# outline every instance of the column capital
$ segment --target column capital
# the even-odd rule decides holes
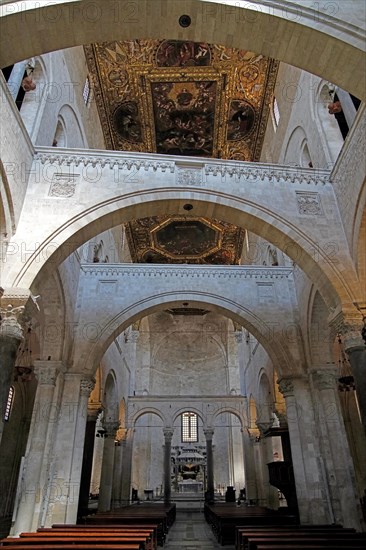
[[[322,390],[326,390],[331,389],[336,390],[337,373],[335,369],[328,369],[326,370],[318,370],[311,373],[314,383],[317,389]]]
[[[80,395],[89,397],[90,394],[93,390],[95,386],[96,381],[95,378],[91,377],[85,377],[87,378],[82,378],[80,382]]]
[[[66,368],[62,361],[49,361],[36,360],[34,363],[34,371],[39,385],[50,385],[55,386],[57,377],[58,377],[59,373],[64,373],[66,370]]]
[[[174,433],[174,429],[170,428],[164,428],[163,431],[164,436],[166,444],[167,443],[171,443]]]
[[[366,327],[366,317],[360,311],[356,310],[350,313],[340,312],[331,320],[329,324],[332,329],[341,335],[345,352],[350,353],[355,350],[362,350],[366,349],[365,335]]]
[[[103,427],[106,431],[106,436],[108,437],[112,437],[114,438],[119,427],[119,422],[114,422],[106,421],[108,422],[103,422]]]
[[[283,377],[277,381],[280,393],[286,398],[294,395],[294,386],[293,379],[291,378],[287,378]]]
[[[0,324],[0,336],[17,340],[20,342],[24,339],[23,332],[23,328],[21,324],[23,321],[23,317],[25,309],[25,306],[23,305],[15,307],[9,303],[6,307],[1,307],[0,310],[1,321]]]
[[[214,429],[210,428],[204,428],[203,431],[207,442],[208,441],[212,441],[214,433]]]

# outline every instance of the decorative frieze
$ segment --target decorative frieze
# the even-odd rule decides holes
[[[196,265],[189,266],[189,265],[174,266],[164,265],[109,264],[92,263],[94,264],[82,264],[83,272],[86,276],[121,277],[125,276],[148,277],[165,276],[174,277],[214,278],[217,279],[223,278],[228,279],[240,278],[251,279],[286,279],[292,276],[293,272],[293,268],[281,267],[261,267],[237,266],[223,267],[219,266],[211,267],[203,267]]]
[[[244,162],[238,163],[228,161],[219,163],[209,163],[205,164],[205,174],[215,176],[228,177],[240,180],[241,179],[251,181],[266,181],[279,183],[282,182],[294,184],[323,185],[330,183],[330,170],[312,170],[301,168],[294,168],[282,166],[274,167],[276,166],[261,165]]]
[[[318,193],[310,192],[302,192],[298,191],[300,192],[296,192],[296,195],[298,210],[300,214],[315,216],[316,215],[324,215],[321,203],[320,195]]]
[[[79,174],[69,174],[55,173],[52,178],[52,181],[49,192],[49,196],[54,197],[68,198],[72,197],[75,193],[77,183],[80,177]]]

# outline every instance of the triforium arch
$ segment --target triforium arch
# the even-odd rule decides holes
[[[126,311],[122,311],[104,326],[100,326],[98,336],[95,343],[89,342],[83,349],[81,354],[73,358],[76,364],[83,364],[87,370],[96,370],[104,354],[115,338],[129,326],[140,318],[163,309],[168,309],[184,302],[189,302],[194,308],[204,308],[208,305],[213,306],[215,310],[223,315],[232,319],[239,325],[244,327],[257,338],[267,352],[276,370],[283,375],[302,371],[303,366],[300,361],[296,362],[286,343],[286,333],[281,331],[282,327],[277,333],[260,318],[242,305],[229,300],[222,296],[196,292],[185,291],[172,293],[163,292],[155,294],[150,297],[132,304]]]
[[[158,417],[162,422],[162,426],[168,427],[169,423],[162,411],[156,408],[148,406],[138,410],[134,414],[133,407],[129,406],[128,409],[127,428],[135,428],[137,423],[139,419],[147,415],[154,415]]]
[[[2,43],[0,64],[4,66],[42,53],[94,42],[143,38],[166,38],[166,28],[170,29],[170,39],[199,40],[252,51],[271,57],[319,75],[319,52],[323,53],[322,76],[348,90],[361,98],[365,98],[364,79],[354,79],[354,67],[361,67],[363,62],[364,37],[355,24],[364,18],[361,4],[351,0],[341,3],[328,3],[322,8],[321,3],[293,2],[286,1],[246,3],[197,0],[141,0],[135,3],[128,3],[81,0],[77,2],[57,2],[43,4],[38,2],[16,2],[2,7]],[[183,15],[189,15],[192,23],[182,30],[178,19]],[[22,37],[32,36],[32,41],[22,40],[18,31],[22,27]],[[297,48],[291,47],[296,39]]]
[[[116,198],[100,203],[80,212],[49,233],[33,252],[21,254],[21,244],[14,243],[14,248],[9,253],[9,272],[4,286],[9,287],[32,288],[36,294],[41,291],[43,278],[48,275],[77,248],[101,232],[131,220],[148,216],[170,214],[185,214],[184,204],[191,203],[195,215],[220,219],[244,228],[268,240],[292,259],[309,277],[317,286],[329,308],[335,309],[341,304],[351,305],[359,301],[361,293],[357,277],[350,262],[346,280],[345,273],[337,269],[342,260],[342,269],[348,258],[343,255],[334,262],[333,251],[331,255],[316,242],[309,237],[302,228],[296,228],[293,222],[287,221],[285,217],[270,211],[269,208],[222,192],[169,189],[153,189],[143,193],[137,189],[123,198]],[[12,255],[16,263],[12,265]]]

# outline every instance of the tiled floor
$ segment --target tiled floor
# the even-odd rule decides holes
[[[216,550],[220,549],[229,550],[234,550],[234,546],[228,546],[222,547],[216,540],[209,525],[205,521],[203,513],[199,511],[189,512],[178,510],[176,521],[169,532],[166,543],[163,550]]]

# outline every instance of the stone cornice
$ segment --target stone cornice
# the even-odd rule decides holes
[[[127,276],[147,277],[166,276],[172,277],[215,278],[273,279],[286,279],[293,276],[293,268],[282,267],[240,266],[208,266],[186,265],[172,266],[157,264],[109,264],[91,263],[81,265],[83,273],[88,276],[118,277]]]
[[[330,171],[270,164],[226,160],[208,159],[204,160],[186,157],[178,157],[154,154],[144,153],[127,153],[114,151],[92,150],[74,150],[63,148],[36,147],[35,159],[43,164],[47,163],[62,167],[73,166],[85,166],[117,168],[135,172],[140,170],[149,171],[158,171],[172,173],[177,172],[178,184],[184,184],[191,179],[190,186],[203,185],[204,179],[210,176],[230,177],[239,180],[244,179],[252,181],[322,185],[330,183]],[[180,178],[180,173],[184,173],[184,177]]]

